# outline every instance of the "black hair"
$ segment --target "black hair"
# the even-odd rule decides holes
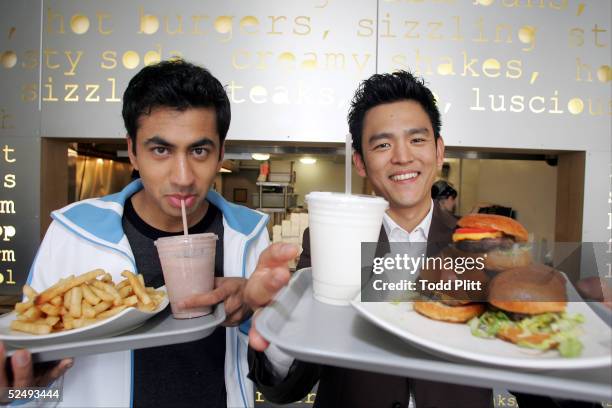
[[[353,97],[348,115],[349,128],[352,138],[353,149],[363,157],[362,143],[363,123],[367,111],[379,105],[406,100],[411,100],[419,103],[428,115],[432,125],[435,141],[440,137],[441,121],[440,115],[433,93],[426,87],[423,79],[416,77],[408,71],[398,71],[393,73],[376,74],[365,80],[360,84]]]
[[[139,125],[139,120],[142,115],[149,115],[154,108],[161,107],[166,107],[182,111],[191,108],[211,107],[215,109],[217,130],[221,144],[223,144],[229,128],[231,117],[230,103],[224,88],[219,81],[206,69],[180,59],[173,59],[146,66],[131,79],[123,95],[123,103],[122,114],[126,130],[133,143],[133,152],[136,153],[135,146],[137,132]]]
[[[449,197],[456,198],[458,194],[456,190],[447,182],[444,180],[437,180],[432,186],[431,193],[432,199],[444,199]]]

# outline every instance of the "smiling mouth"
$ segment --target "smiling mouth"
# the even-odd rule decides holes
[[[389,177],[392,181],[399,181],[410,180],[415,178],[421,173],[417,172],[411,172],[409,173],[405,173],[401,174],[393,175]]]

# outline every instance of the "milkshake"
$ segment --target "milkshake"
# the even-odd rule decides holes
[[[217,235],[212,233],[184,235],[160,238],[155,241],[163,272],[167,292],[174,318],[185,319],[199,317],[211,313],[211,306],[185,309],[178,308],[178,303],[194,295],[206,293],[212,291],[214,287],[214,270]]]

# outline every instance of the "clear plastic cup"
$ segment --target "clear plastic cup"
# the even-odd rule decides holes
[[[178,303],[194,295],[206,293],[212,291],[214,287],[214,272],[217,235],[212,233],[184,235],[160,238],[154,243],[157,248],[163,272],[166,287],[174,318],[185,319],[203,316],[211,313],[212,307],[187,308],[178,308]]]
[[[388,206],[387,201],[380,197],[326,192],[311,192],[305,198],[308,205],[314,298],[325,303],[337,305],[347,305],[359,292],[361,285],[361,242],[378,242],[384,214]]]

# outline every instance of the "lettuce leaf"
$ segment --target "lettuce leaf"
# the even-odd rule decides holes
[[[570,358],[580,356],[583,346],[579,339],[581,333],[580,326],[584,321],[584,317],[579,314],[572,315],[565,313],[545,313],[524,318],[518,321],[511,320],[505,312],[498,310],[490,310],[477,317],[472,318],[468,323],[474,336],[484,338],[494,338],[501,329],[512,327],[520,329],[525,340],[518,340],[517,345],[523,347],[541,350],[545,350],[556,346],[561,356]],[[539,343],[531,343],[528,339],[531,335],[547,334],[549,337]]]

